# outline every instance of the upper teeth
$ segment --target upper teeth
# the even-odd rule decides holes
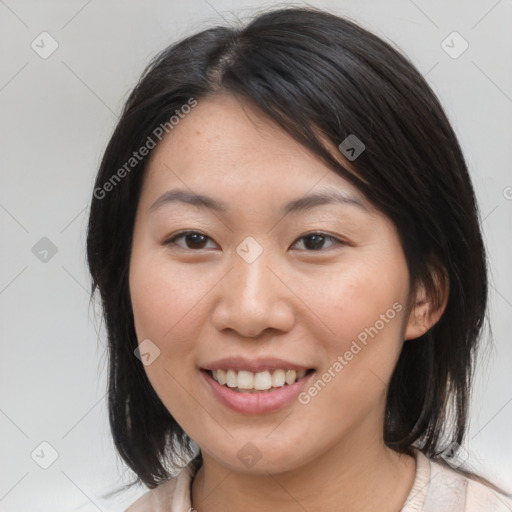
[[[218,369],[212,371],[213,378],[222,385],[226,385],[231,388],[265,390],[275,387],[281,387],[285,384],[292,384],[306,375],[306,370],[299,371],[279,369],[254,373],[249,371],[239,371]]]

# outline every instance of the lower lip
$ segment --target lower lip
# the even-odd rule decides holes
[[[284,386],[267,392],[249,393],[238,392],[224,385],[219,384],[207,371],[201,369],[201,373],[213,392],[216,398],[225,406],[239,413],[248,414],[261,414],[275,411],[284,407],[297,398],[301,391],[316,372],[312,372],[293,384]]]

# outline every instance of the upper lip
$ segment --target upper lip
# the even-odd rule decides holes
[[[201,366],[202,369],[209,370],[216,370],[220,369],[227,370],[243,370],[255,373],[267,370],[280,369],[301,371],[311,369],[311,367],[277,358],[265,357],[267,358],[249,359],[251,360],[241,357],[227,357]]]

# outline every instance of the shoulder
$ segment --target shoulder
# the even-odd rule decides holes
[[[167,512],[166,507],[165,509],[166,503],[170,503],[175,492],[177,478],[172,478],[166,482],[153,489],[152,489],[144,494],[133,503],[125,512]]]
[[[430,460],[431,473],[428,492],[424,512],[450,510],[455,512],[512,512],[512,499],[488,486],[484,483],[463,474],[437,461]]]
[[[144,494],[128,508],[125,512],[172,512],[176,511],[189,510],[191,507],[190,489],[192,480],[198,466],[196,461],[192,461],[184,467],[176,477],[172,478],[155,488],[149,491]]]
[[[477,512],[491,510],[495,512],[512,512],[512,499],[501,493],[482,483],[468,478],[467,495],[466,493],[467,512]]]

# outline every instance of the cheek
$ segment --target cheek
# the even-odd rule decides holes
[[[196,402],[190,399],[189,393],[193,391],[194,384],[197,346],[194,340],[199,339],[198,330],[204,322],[201,299],[206,292],[202,280],[198,279],[191,285],[191,277],[175,271],[164,264],[155,260],[134,259],[130,268],[130,293],[138,342],[148,339],[158,347],[158,356],[149,364],[144,366],[144,370],[154,390],[170,413],[181,426],[189,425],[195,416],[200,414],[200,410],[195,410]]]
[[[201,308],[201,299],[211,287],[207,278],[199,278],[200,272],[190,272],[185,266],[171,265],[162,254],[151,257],[150,253],[146,256],[133,258],[130,268],[130,292],[138,339],[150,338],[159,341],[164,347],[185,338],[183,333],[192,325]]]
[[[305,397],[317,400],[316,407],[337,410],[332,404],[344,404],[343,411],[369,410],[380,399],[391,377],[403,344],[402,332],[405,319],[405,304],[408,292],[408,273],[405,261],[399,254],[377,260],[371,265],[363,260],[336,274],[336,279],[321,280],[324,286],[308,294],[309,304],[313,304],[323,323],[329,328],[330,334],[321,338],[326,358],[319,377],[329,382],[321,383]],[[329,391],[324,393],[326,387]]]
[[[335,350],[339,351],[348,349],[352,340],[359,338],[363,342],[369,335],[368,330],[375,335],[377,330],[381,340],[400,342],[400,331],[404,316],[399,312],[404,311],[408,292],[408,273],[405,261],[398,255],[390,261],[383,258],[370,264],[362,258],[359,262],[340,268],[333,272],[331,268],[328,274],[313,276],[309,282],[305,282],[300,292],[316,315],[330,334],[326,339],[329,347],[329,351]]]

